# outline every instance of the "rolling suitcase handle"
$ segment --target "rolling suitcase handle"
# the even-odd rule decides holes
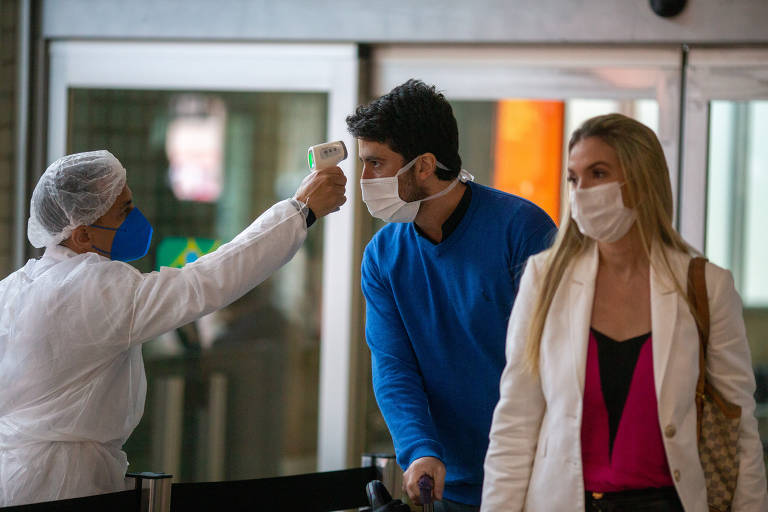
[[[433,512],[433,502],[432,491],[434,484],[433,479],[428,475],[424,474],[419,480],[418,484],[420,491],[420,495],[423,512]]]

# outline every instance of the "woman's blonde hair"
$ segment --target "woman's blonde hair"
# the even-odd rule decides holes
[[[653,131],[638,121],[620,114],[610,114],[590,118],[572,133],[568,146],[569,153],[578,142],[591,137],[597,137],[615,151],[624,173],[625,181],[624,191],[637,214],[637,225],[646,255],[650,261],[651,247],[655,244],[690,254],[696,254],[695,250],[686,243],[672,225],[673,201],[669,173],[662,147]],[[570,215],[570,204],[563,213],[559,230],[553,246],[548,250],[545,267],[526,342],[525,355],[525,367],[534,374],[538,373],[541,338],[549,309],[562,277],[573,258],[586,248],[588,239],[581,233]],[[675,277],[665,251],[660,251],[662,269],[656,269],[669,277],[678,292],[687,300],[687,295]]]

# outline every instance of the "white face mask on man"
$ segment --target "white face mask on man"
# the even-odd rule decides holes
[[[443,196],[450,192],[459,182],[473,181],[474,177],[464,169],[460,171],[459,176],[440,192],[419,200],[407,202],[400,198],[398,177],[410,169],[419,157],[419,155],[397,171],[394,176],[381,178],[361,179],[360,181],[363,200],[372,216],[388,222],[398,222],[403,223],[412,222],[416,217],[421,203]],[[437,167],[443,169],[449,169],[437,161]]]
[[[575,189],[571,191],[570,196],[571,215],[582,234],[599,241],[610,243],[617,241],[626,235],[636,219],[636,211],[625,206],[622,199],[621,188],[622,184],[618,182],[612,182],[584,189]]]

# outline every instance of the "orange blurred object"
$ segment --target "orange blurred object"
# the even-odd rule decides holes
[[[564,103],[559,101],[515,100],[500,100],[497,105],[497,112],[493,187],[525,198],[533,202],[546,211],[555,222],[559,223],[564,116]]]

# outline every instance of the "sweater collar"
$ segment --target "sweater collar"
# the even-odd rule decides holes
[[[471,182],[468,182],[462,197],[454,210],[441,227],[442,233],[442,241],[445,241],[456,229],[465,215],[471,203],[472,195],[472,186]],[[417,234],[434,245],[436,245],[424,235],[423,231],[414,223],[412,223]]]

